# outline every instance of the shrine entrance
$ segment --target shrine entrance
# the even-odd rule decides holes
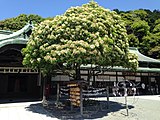
[[[25,45],[11,44],[13,45],[7,45],[3,47],[0,48],[0,99],[24,99],[40,98],[41,96],[41,81],[39,77],[39,73],[38,70],[34,70],[27,68],[25,68],[22,64],[23,57],[21,53],[21,49],[25,47]]]
[[[13,74],[14,73],[10,74],[12,73],[2,74],[0,72],[0,99],[24,99],[28,98],[26,99],[33,98],[40,98],[41,96],[41,87],[39,83],[39,81],[38,74],[34,73],[35,74],[31,73],[33,74],[26,73],[24,74],[20,73],[22,74],[17,73]]]
[[[25,97],[27,93],[27,86],[28,88],[27,83],[28,81],[27,80],[28,76],[14,76],[12,75],[8,77],[8,84],[7,93],[8,93],[10,97],[19,97],[17,96],[21,97],[19,96],[24,97]]]

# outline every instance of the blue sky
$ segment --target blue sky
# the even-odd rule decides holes
[[[15,17],[21,14],[37,14],[43,17],[51,17],[62,14],[69,8],[72,6],[81,6],[81,5],[89,2],[91,0],[0,0],[0,20],[6,19],[8,18]],[[125,10],[123,11],[131,10],[140,9],[140,8],[153,10],[155,9],[159,9],[160,11],[160,0],[95,0],[98,4],[104,7],[112,10],[114,9]]]

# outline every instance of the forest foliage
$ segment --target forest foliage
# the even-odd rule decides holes
[[[127,34],[128,34],[129,42],[130,47],[138,47],[141,52],[142,53],[146,55],[156,59],[160,59],[160,22],[160,11],[158,10],[151,11],[146,9],[142,9],[129,11],[120,11],[116,9],[113,11],[115,11],[122,16],[123,20],[125,20],[126,24]]]

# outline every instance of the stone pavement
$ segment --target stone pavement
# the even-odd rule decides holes
[[[128,105],[134,106],[131,108],[129,108],[129,116],[126,116],[126,109],[124,108],[114,112],[112,109],[116,108],[117,106],[113,104],[113,105],[110,106],[110,112],[107,113],[109,114],[95,120],[107,120],[105,119],[112,120],[160,120],[160,113],[159,115],[160,108],[160,95],[147,95],[143,96],[129,96],[127,97]],[[115,101],[119,103],[125,103],[125,101],[124,97],[110,97],[110,101]],[[97,98],[100,100],[104,100],[106,98]]]
[[[136,99],[140,99],[153,100],[160,101],[160,95],[144,95],[140,96],[129,96],[126,98]],[[117,99],[124,99],[124,97],[111,97],[108,99],[115,101]],[[96,98],[96,100],[106,100],[106,97],[98,97],[100,98]]]
[[[160,113],[159,115],[160,107],[160,95],[153,95],[149,96],[134,96],[136,97],[130,96],[128,98],[128,103],[132,105],[133,107],[129,109],[129,116],[125,116],[126,112],[124,108],[120,109],[116,109],[118,110],[114,111],[118,104],[114,103],[116,104],[111,105],[109,110],[108,111],[104,116],[97,118],[93,119],[96,120],[104,120],[108,119],[115,120],[121,120],[119,119],[126,120],[151,120],[149,119],[156,120],[160,120]],[[29,102],[13,103],[9,103],[1,104],[0,102],[0,120],[58,120],[60,119],[56,118],[53,111],[50,112],[43,108],[40,101],[37,102]],[[124,103],[124,98],[122,97],[110,97],[110,101],[121,103]],[[106,101],[106,97],[102,97],[100,98],[96,98],[99,100]]]
[[[137,98],[149,100],[153,100],[160,101],[160,95],[147,95],[145,96],[136,96]]]
[[[40,101],[36,102],[32,102],[16,103],[0,104],[0,120],[59,120],[53,116],[48,112],[45,109],[44,110],[40,104],[42,102]]]

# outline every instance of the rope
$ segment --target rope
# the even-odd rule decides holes
[[[138,97],[137,100],[135,96],[139,93],[137,93],[138,87],[137,87],[140,83],[137,84],[137,85],[134,83],[130,81],[126,80],[125,81],[121,81],[116,84],[112,89],[112,92],[115,97],[114,98],[116,102],[117,101],[118,102],[119,101],[118,98],[115,98],[116,97],[118,96],[121,97],[131,95],[133,96],[133,100],[131,104],[130,105],[136,104],[138,100]]]

